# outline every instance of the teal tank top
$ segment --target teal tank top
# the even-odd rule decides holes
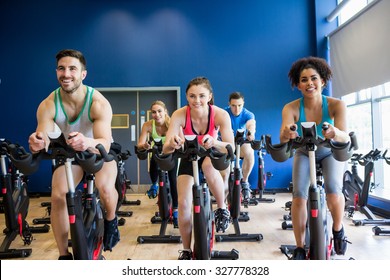
[[[322,133],[322,125],[324,122],[328,122],[329,124],[334,125],[334,120],[330,118],[328,108],[328,104],[327,99],[325,95],[322,95],[322,118],[321,123],[316,125],[317,132],[317,136],[324,137]],[[301,126],[301,122],[306,122],[306,118],[304,108],[303,96],[300,100],[300,108],[299,119],[297,123],[299,134],[302,135]]]

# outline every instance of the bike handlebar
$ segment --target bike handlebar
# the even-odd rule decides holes
[[[234,158],[233,148],[229,145],[226,145],[227,153],[222,153],[214,148],[206,149],[199,144],[197,137],[186,136],[184,144],[182,148],[177,150],[170,154],[162,154],[156,149],[153,150],[153,155],[156,161],[162,170],[170,171],[175,165],[175,160],[180,157],[182,160],[195,161],[201,158],[206,156],[210,157],[212,163],[214,167],[218,170],[224,170],[230,166],[231,158]]]
[[[155,139],[151,138],[148,142],[150,145],[153,141],[154,145],[152,148],[148,149],[143,149],[138,147],[137,145],[135,146],[134,147],[135,152],[138,158],[138,159],[143,160],[147,159],[147,154],[152,152],[154,151],[152,150],[157,148],[158,152],[161,153],[163,145],[162,140],[161,138],[157,138]]]
[[[64,160],[73,158],[82,168],[85,172],[93,174],[99,171],[102,167],[104,162],[108,162],[114,160],[114,156],[107,153],[103,145],[99,144],[95,147],[99,150],[100,155],[88,151],[78,152],[74,150],[69,146],[67,144],[63,132],[56,138],[52,135],[52,139],[49,135],[50,142],[47,153],[44,149],[34,155],[28,152],[21,146],[12,144],[8,146],[8,151],[12,162],[20,171],[26,175],[34,174],[38,170],[41,160],[46,159],[53,159]]]
[[[260,150],[261,148],[261,141],[259,140],[249,140],[244,137],[244,131],[243,129],[239,129],[236,131],[235,140],[235,144],[238,145],[242,146],[243,144],[248,143],[250,144],[253,150]],[[249,135],[250,135],[249,131],[248,134]]]
[[[354,132],[349,132],[350,141],[346,143],[337,142],[333,140],[323,138],[317,135],[316,130],[316,124],[312,122],[306,122],[302,124],[302,136],[299,136],[294,139],[290,139],[287,143],[281,143],[273,145],[271,140],[271,136],[269,135],[266,136],[266,141],[267,151],[275,161],[279,162],[283,162],[293,156],[295,150],[299,148],[304,147],[308,150],[314,151],[316,147],[324,146],[330,148],[335,159],[339,161],[346,161],[353,155],[353,151],[357,149],[357,143],[356,136]],[[323,129],[327,129],[324,126]]]
[[[388,160],[386,157],[387,149],[381,156],[381,151],[377,149],[373,150],[372,150],[366,154],[365,155],[356,153],[351,156],[351,161],[353,162],[357,162],[361,165],[364,166],[368,164],[370,162],[372,162],[382,158],[387,162]]]

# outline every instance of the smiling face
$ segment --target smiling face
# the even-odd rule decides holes
[[[86,76],[87,72],[77,58],[67,56],[62,58],[58,61],[56,71],[57,75],[57,79],[61,87],[64,92],[70,94],[76,91],[81,85]]]
[[[302,70],[297,87],[302,93],[303,95],[308,97],[310,96],[314,96],[318,94],[321,95],[323,90],[324,82],[317,71],[315,69],[311,68],[307,68],[307,69]]]
[[[193,109],[201,108],[206,107],[208,106],[208,102],[212,99],[212,94],[208,88],[201,84],[199,85],[192,85],[192,86],[188,88],[186,95],[189,106]]]
[[[166,109],[162,106],[158,104],[154,104],[151,108],[151,110],[152,118],[159,124],[163,124],[165,120],[166,114],[167,114]]]

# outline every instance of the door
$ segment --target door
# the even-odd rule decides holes
[[[156,100],[162,100],[166,105],[170,116],[173,111],[180,107],[180,87],[146,87],[144,88],[97,88],[108,100],[111,104],[113,112],[112,130],[114,141],[122,145],[122,150],[129,150],[133,155],[126,161],[125,166],[126,172],[133,185],[150,185],[151,183],[148,172],[149,168],[149,162],[145,160],[138,160],[133,149],[138,142],[138,138],[142,128],[143,123],[151,118],[150,108],[152,103]]]

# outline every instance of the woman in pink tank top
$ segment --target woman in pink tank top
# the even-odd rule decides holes
[[[184,142],[184,135],[198,135],[198,140],[202,146],[207,149],[213,147],[222,152],[226,152],[225,146],[229,144],[234,148],[234,138],[228,113],[223,109],[211,104],[213,96],[212,89],[209,80],[203,77],[197,77],[190,81],[187,87],[186,92],[187,105],[175,111],[172,116],[170,125],[166,135],[166,141],[162,150],[166,154],[173,153],[175,149],[179,149]],[[180,253],[179,259],[191,259],[192,255],[191,249],[191,237],[192,229],[191,218],[192,190],[193,180],[191,163],[187,161],[181,161],[178,174],[177,182],[179,210],[179,228],[183,243],[183,249]],[[217,208],[214,219],[225,222],[226,226],[221,231],[225,231],[229,225],[230,221],[230,212],[226,209],[225,198],[225,189],[223,180],[219,171],[214,168],[209,158],[205,156],[200,162],[201,168],[207,180],[208,185],[216,200],[217,204]],[[221,140],[218,139],[218,133],[220,134]]]

